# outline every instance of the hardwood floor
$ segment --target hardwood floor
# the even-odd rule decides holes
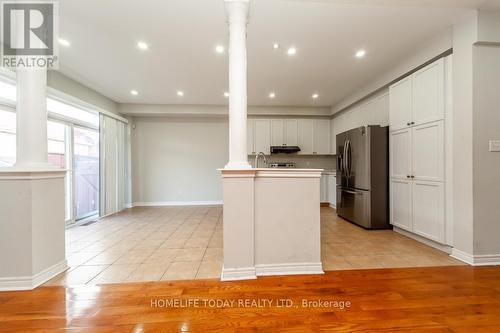
[[[324,275],[306,276],[268,277],[250,281],[222,282],[215,280],[204,280],[96,285],[87,285],[71,288],[57,286],[38,288],[32,291],[0,293],[0,332],[49,332],[67,329],[86,332],[244,332],[263,331],[311,332],[324,331],[349,332],[500,332],[500,267],[481,267],[456,266],[452,267],[408,268],[338,271],[328,272]],[[303,299],[315,303],[308,307],[303,306]],[[220,308],[204,301],[219,302]],[[293,302],[292,307],[284,307],[288,302]]]

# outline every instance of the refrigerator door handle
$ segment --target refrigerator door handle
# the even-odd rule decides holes
[[[344,190],[346,189],[342,190],[344,192],[355,195],[360,195],[364,194],[362,192],[358,192],[349,190]]]
[[[344,143],[343,156],[343,175],[344,173],[345,177],[348,177],[347,171],[347,167],[346,163],[347,159],[347,145],[348,141],[347,139]]]
[[[347,178],[350,178],[351,174],[351,167],[350,162],[351,158],[350,154],[351,148],[351,144],[350,140],[347,140],[346,144],[345,163],[346,174]]]

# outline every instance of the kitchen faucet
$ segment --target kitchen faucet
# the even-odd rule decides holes
[[[263,158],[264,164],[267,165],[266,157],[264,153],[263,152],[259,152],[256,156],[255,158],[254,167],[257,168],[258,168],[259,157],[262,156]]]

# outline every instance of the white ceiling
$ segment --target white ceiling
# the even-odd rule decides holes
[[[480,6],[485,1],[477,0],[251,0],[251,19],[248,28],[248,75],[249,105],[330,106],[369,82],[409,54],[421,43],[450,26],[464,15],[466,10]],[[61,72],[120,103],[193,104],[221,105],[228,101],[222,96],[228,85],[227,54],[215,54],[215,44],[227,44],[228,37],[223,0],[65,0],[60,2],[60,35],[71,42],[70,48],[61,47]],[[136,44],[140,39],[149,43],[150,49],[145,52],[137,49]],[[353,53],[362,48],[367,49],[367,56],[361,60],[355,58]],[[294,45],[298,51],[295,57],[286,56],[286,49]],[[321,97],[314,102],[310,96],[317,91]],[[181,99],[175,94],[179,88],[186,93]],[[273,101],[267,97],[272,90],[278,95]],[[276,51],[271,47],[276,40],[282,47]],[[139,96],[131,96],[130,89],[138,90]]]

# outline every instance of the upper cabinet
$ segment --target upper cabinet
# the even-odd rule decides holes
[[[271,139],[271,121],[268,119],[256,119],[253,121],[254,125],[254,148],[256,153],[262,152],[267,155],[271,154],[270,153]]]
[[[298,154],[313,154],[314,129],[313,119],[298,119],[298,145],[301,150]]]
[[[445,73],[444,68],[444,59],[441,59],[423,68],[406,78],[396,83],[389,88],[390,92],[390,114],[389,119],[391,131],[398,130],[403,128],[443,119],[444,117],[444,107],[445,84],[444,77]]]
[[[444,119],[444,96],[445,92],[444,77],[444,60],[442,57],[439,61],[435,62],[413,74],[413,121],[416,126],[424,123]]]
[[[389,106],[390,110],[389,115],[389,124],[391,130],[398,130],[410,126],[412,115],[412,78],[411,76],[393,85],[389,89]]]
[[[313,140],[313,154],[327,155],[331,153],[330,146],[330,119],[314,119],[313,124],[313,131],[314,135]]]
[[[282,146],[284,145],[289,146],[298,146],[298,119],[271,119],[271,146]]]
[[[298,144],[298,120],[296,119],[286,119],[285,121],[284,119],[285,137],[285,145],[292,146],[297,146]]]

